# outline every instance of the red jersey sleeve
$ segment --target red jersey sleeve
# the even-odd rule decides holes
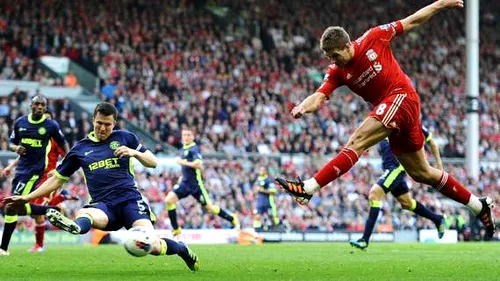
[[[375,27],[370,30],[370,35],[383,40],[386,41],[391,41],[394,37],[399,35],[403,33],[404,31],[402,23],[398,20],[391,23],[386,24]]]
[[[315,92],[320,92],[322,93],[329,99],[333,91],[344,84],[339,80],[338,69],[335,65],[330,65],[324,78],[323,82],[320,86]]]

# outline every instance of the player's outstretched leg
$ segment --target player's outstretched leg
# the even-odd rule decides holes
[[[292,195],[297,202],[302,205],[306,205],[310,200],[313,197],[304,190],[304,182],[299,178],[296,180],[289,180],[281,178],[276,178],[275,181],[278,186],[279,186],[285,191]]]
[[[151,253],[154,255],[177,255],[181,257],[191,271],[198,271],[200,266],[199,260],[196,254],[185,244],[181,242],[177,242],[173,240],[166,238],[160,238],[160,244],[161,248],[159,252]]]
[[[47,211],[47,217],[50,223],[55,226],[70,233],[75,234],[80,234],[81,230],[80,226],[74,221],[61,214],[60,212],[54,209],[51,209]]]

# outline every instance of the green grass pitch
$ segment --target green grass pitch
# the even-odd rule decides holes
[[[43,253],[31,254],[26,252],[26,247],[14,246],[11,250],[11,255],[7,257],[0,256],[0,280],[112,280],[116,281],[133,280],[264,280],[455,280],[500,280],[500,243],[465,243],[445,245],[429,244],[395,244],[373,243],[366,252],[353,249],[346,243],[289,243],[287,244],[266,244],[261,246],[221,245],[195,245],[191,247],[200,257],[201,265],[200,271],[194,273],[190,272],[181,260],[175,256],[167,257],[158,257],[150,256],[139,258],[129,256],[121,246],[113,245],[95,247],[89,246],[51,246]]]

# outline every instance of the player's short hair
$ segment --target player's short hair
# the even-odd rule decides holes
[[[320,47],[323,51],[328,52],[334,49],[343,49],[346,44],[350,42],[350,38],[348,34],[345,29],[339,26],[331,26],[326,28],[321,37],[320,42]]]
[[[38,100],[42,100],[47,106],[48,102],[47,98],[42,95],[38,94],[34,96],[33,97],[31,100],[32,105],[34,102]]]
[[[102,102],[97,105],[94,110],[93,117],[94,117],[99,113],[106,116],[113,115],[115,121],[116,120],[117,120],[118,111],[114,105],[110,103],[106,102]]]
[[[181,131],[188,131],[194,134],[195,134],[195,130],[193,128],[185,126],[186,127],[183,127]]]

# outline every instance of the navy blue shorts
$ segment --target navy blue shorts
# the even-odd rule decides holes
[[[32,175],[20,174],[16,174],[12,182],[12,187],[11,194],[14,195],[26,195],[34,191],[39,181],[41,180],[42,176],[40,175]]]
[[[389,169],[385,170],[385,173],[381,176],[377,182],[378,185],[381,186],[386,194],[390,192],[396,197],[398,197],[409,192],[409,187],[408,187],[405,179],[406,177],[406,173],[402,167],[402,165],[394,169]]]
[[[179,200],[187,197],[191,195],[203,206],[211,203],[210,196],[209,198],[208,193],[202,183],[201,185],[196,182],[185,181],[181,181],[181,182],[173,187],[173,191],[177,196]]]
[[[268,214],[273,216],[277,216],[277,212],[275,202],[274,204],[274,199],[271,195],[269,199],[262,199],[260,198],[258,199],[256,209],[254,210],[254,214],[261,214],[259,215]]]
[[[271,205],[267,204],[266,205],[262,205],[258,204],[254,212],[254,213],[262,215],[263,214],[269,214],[269,209],[271,209]]]
[[[146,219],[152,221],[154,220],[152,213],[148,204],[142,200],[129,200],[116,204],[116,205],[108,203],[101,202],[97,202],[84,206],[84,208],[95,208],[100,210],[104,212],[108,218],[108,225],[102,230],[111,231],[120,230],[123,226],[127,229],[131,228],[134,222],[141,219]]]

